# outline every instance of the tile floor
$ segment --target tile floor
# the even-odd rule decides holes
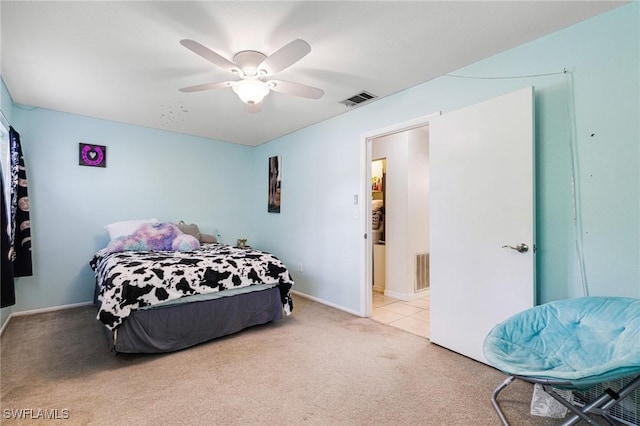
[[[409,301],[403,301],[388,297],[381,293],[373,291],[373,308],[372,319],[404,330],[414,334],[428,338],[429,336],[429,290],[426,290],[420,298]]]

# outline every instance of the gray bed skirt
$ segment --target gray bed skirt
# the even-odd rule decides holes
[[[263,324],[282,318],[283,308],[279,288],[273,287],[268,289],[204,301],[134,311],[114,333],[105,328],[110,345],[115,352],[128,353],[161,353],[179,350],[223,336],[235,333],[251,326]]]

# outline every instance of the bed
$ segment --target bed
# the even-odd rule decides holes
[[[278,320],[292,312],[293,308],[290,292],[293,282],[290,273],[282,262],[270,253],[250,248],[241,248],[215,243],[203,243],[198,249],[189,251],[146,251],[142,250],[110,252],[107,248],[97,251],[89,263],[96,275],[95,302],[98,307],[97,319],[102,322],[113,350],[122,353],[156,353],[176,351],[254,326]]]

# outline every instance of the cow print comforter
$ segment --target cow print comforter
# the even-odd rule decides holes
[[[98,299],[100,303],[98,319],[112,330],[117,329],[130,314],[132,310],[195,294],[204,294],[257,284],[278,284],[285,313],[290,314],[293,308],[289,291],[293,283],[290,273],[281,261],[269,253],[251,249],[242,249],[215,243],[217,244],[203,244],[200,250],[189,252],[159,251],[151,252],[132,251],[107,253],[105,249],[98,251],[90,261],[90,265],[95,273],[99,288]]]

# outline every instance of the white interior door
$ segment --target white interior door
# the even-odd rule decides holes
[[[432,342],[482,362],[486,362],[482,350],[484,339],[493,326],[516,313],[533,306],[535,300],[534,209],[534,115],[533,86],[460,110],[445,114],[430,121],[430,195],[431,199],[430,284],[430,338]],[[506,246],[516,247],[524,243],[529,251],[520,252]]]

